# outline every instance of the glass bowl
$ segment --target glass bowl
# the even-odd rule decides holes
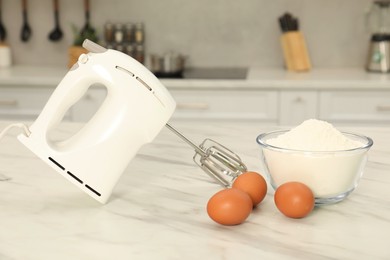
[[[310,151],[287,149],[267,144],[268,140],[275,138],[289,131],[290,130],[284,130],[260,134],[256,139],[261,148],[261,159],[265,170],[274,189],[284,183],[294,181],[301,182],[307,185],[314,193],[316,205],[336,203],[344,199],[357,187],[358,183],[362,176],[367,159],[367,152],[373,144],[373,140],[365,136],[352,133],[342,132],[345,137],[360,142],[361,146],[353,149],[332,151]]]

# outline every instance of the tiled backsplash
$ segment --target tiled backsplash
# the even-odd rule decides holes
[[[108,21],[115,22],[144,22],[146,34],[146,53],[161,53],[174,50],[189,56],[188,64],[192,66],[254,66],[275,68],[283,66],[283,58],[279,41],[280,33],[277,18],[288,10],[300,19],[301,28],[304,33],[314,67],[363,67],[365,62],[369,38],[364,22],[365,12],[371,2],[370,0],[249,0],[242,1],[230,0],[218,0],[214,1],[204,0],[91,0],[91,22],[102,36],[104,23]],[[73,42],[72,23],[80,28],[84,25],[83,0],[60,0],[60,20],[65,36],[61,42],[53,43],[48,40],[48,33],[54,28],[53,5],[51,0],[28,0],[28,17],[34,34],[28,43],[20,42],[20,33],[22,25],[21,1],[4,0],[2,8],[3,20],[8,33],[7,43],[12,47],[14,63],[25,65],[52,65],[67,66],[67,49]]]

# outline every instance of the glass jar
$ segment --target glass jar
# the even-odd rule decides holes
[[[140,44],[144,43],[145,38],[144,31],[144,27],[143,23],[137,23],[135,24],[134,33],[134,41],[136,44]]]
[[[130,43],[134,42],[134,25],[131,23],[126,23],[124,31],[124,41],[128,43]]]
[[[113,42],[114,38],[114,25],[112,23],[108,22],[107,22],[104,27],[104,38],[106,43],[110,43]]]
[[[144,50],[144,46],[142,45],[136,45],[135,47],[134,58],[141,63],[144,63],[145,59],[144,54],[145,54]]]
[[[114,39],[117,44],[121,44],[122,43],[124,39],[124,35],[123,26],[121,23],[117,23],[116,25],[115,23]]]

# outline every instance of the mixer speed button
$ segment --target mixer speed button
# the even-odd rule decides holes
[[[83,64],[87,63],[88,59],[89,59],[87,54],[81,54],[78,59],[79,62]]]

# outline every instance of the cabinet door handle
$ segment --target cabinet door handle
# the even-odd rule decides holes
[[[17,100],[0,100],[0,106],[15,106],[19,103],[18,102]]]
[[[205,103],[177,103],[177,109],[181,109],[196,110],[205,110],[209,109],[209,104]]]
[[[376,110],[381,112],[385,111],[389,111],[390,113],[390,105],[380,105],[376,107]]]
[[[304,101],[305,100],[301,97],[299,96],[295,98],[294,101],[296,103],[303,103]]]

